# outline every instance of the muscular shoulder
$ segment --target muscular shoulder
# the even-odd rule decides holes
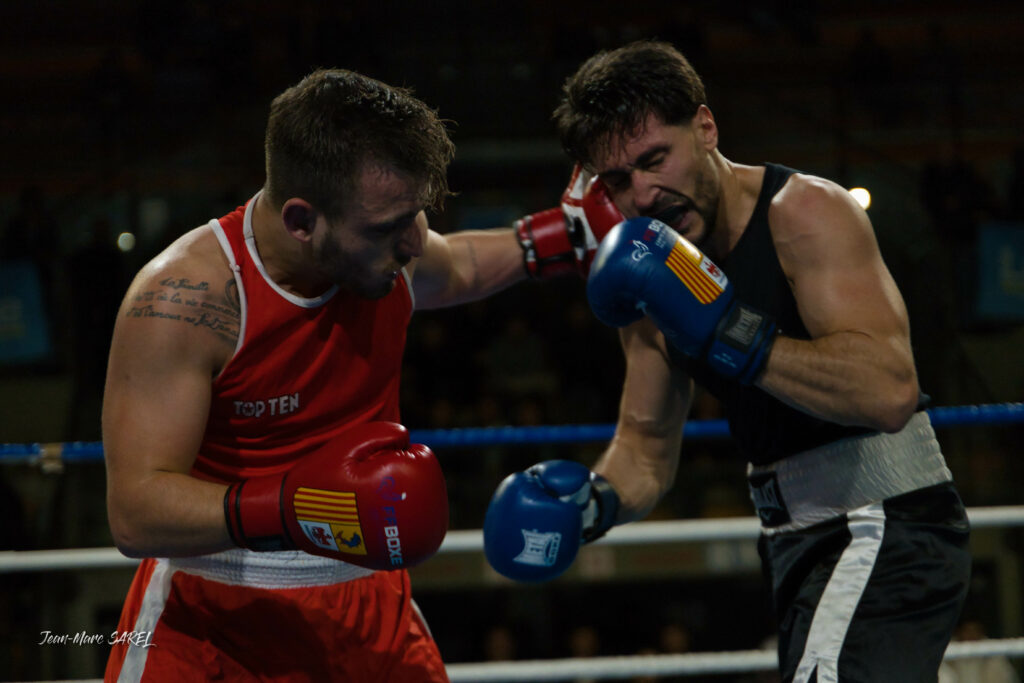
[[[866,213],[846,190],[834,182],[810,175],[794,174],[774,199],[769,210],[770,229],[780,264],[801,301],[814,295],[814,289],[824,287],[823,280],[838,281],[846,275],[851,282],[875,273],[884,279],[884,267],[873,228]]]
[[[151,338],[154,345],[172,354],[186,348],[198,358],[211,364],[213,373],[218,371],[232,354],[238,339],[241,319],[237,287],[232,270],[213,232],[205,225],[187,233],[174,242],[142,268],[131,285],[122,306],[119,324],[127,338]]]
[[[816,234],[829,233],[833,231],[867,226],[866,217],[849,192],[835,182],[816,176],[804,174],[793,174],[772,200],[769,211],[769,220],[774,238],[778,242]]]
[[[217,271],[230,272],[227,260],[212,230],[204,224],[188,232],[178,238],[148,262],[139,272],[138,278],[150,278],[160,275],[169,269],[188,270],[195,274],[211,274]]]

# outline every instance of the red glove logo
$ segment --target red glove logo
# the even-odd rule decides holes
[[[381,483],[378,487],[378,495],[385,500],[392,502],[399,502],[405,500],[407,496],[406,492],[398,492],[396,489],[396,483],[393,476],[387,476],[382,479]]]
[[[296,519],[308,539],[318,547],[349,554],[366,555],[367,550],[363,541],[363,533],[360,522],[355,493],[300,487],[294,492],[293,503]]]

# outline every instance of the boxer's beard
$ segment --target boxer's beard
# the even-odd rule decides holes
[[[695,196],[691,198],[681,193],[667,190],[668,198],[652,211],[647,214],[673,227],[686,212],[693,211],[700,217],[702,232],[698,234],[683,235],[700,249],[704,250],[715,228],[717,217],[720,189],[709,173],[701,172],[697,174]]]
[[[391,292],[395,282],[395,273],[391,271],[379,271],[371,269],[372,264],[343,249],[334,239],[325,239],[316,255],[317,271],[328,280],[364,298],[371,299],[379,299]]]

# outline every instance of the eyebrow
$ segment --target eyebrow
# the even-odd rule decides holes
[[[670,144],[664,143],[655,146],[645,151],[638,156],[634,163],[627,164],[625,168],[615,168],[606,170],[598,175],[603,179],[613,176],[623,174],[628,174],[631,168],[642,168],[648,165],[654,158],[660,154],[667,153],[670,148]]]
[[[370,228],[383,230],[396,228],[407,223],[415,218],[422,209],[416,209],[418,210],[409,211],[389,220],[373,223],[370,224]]]

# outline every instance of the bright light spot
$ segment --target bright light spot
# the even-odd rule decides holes
[[[871,197],[870,192],[866,189],[861,187],[857,187],[849,190],[850,193],[860,206],[866,211],[871,206]]]
[[[117,247],[123,252],[129,252],[135,247],[136,241],[134,234],[127,232],[122,232],[117,239]]]

